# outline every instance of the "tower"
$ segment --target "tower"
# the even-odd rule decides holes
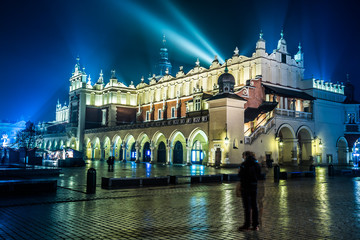
[[[234,76],[228,72],[227,65],[225,68],[225,72],[219,76],[218,81],[219,89],[219,93],[209,99],[208,98],[209,112],[209,139],[213,139],[209,143],[210,158],[215,166],[237,164],[241,163],[239,158],[244,149],[244,145],[242,141],[244,138],[244,113],[245,109],[244,106],[247,101],[233,92],[235,81]]]
[[[256,44],[256,55],[259,56],[264,56],[265,54],[266,46],[264,38],[263,40],[263,35],[262,30],[259,35],[259,38]]]
[[[163,76],[167,74],[171,74],[172,65],[171,64],[168,58],[168,51],[166,45],[166,40],[165,35],[163,35],[162,46],[160,49],[160,57],[158,65],[159,75],[162,76]]]

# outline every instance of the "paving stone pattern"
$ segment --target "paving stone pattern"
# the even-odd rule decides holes
[[[191,184],[184,184],[161,187],[150,187],[115,190],[107,190],[97,187],[96,194],[88,195],[81,191],[82,186],[76,186],[69,180],[63,179],[64,186],[59,187],[57,193],[32,196],[12,196],[0,198],[0,239],[359,239],[360,225],[360,178],[342,177],[327,177],[325,168],[317,168],[317,177],[296,179],[282,180],[278,183],[274,183],[270,171],[267,179],[259,185],[260,206],[262,206],[261,226],[260,231],[237,232],[237,227],[243,223],[243,212],[241,199],[237,198],[234,191],[236,183]],[[61,178],[78,179],[84,178],[84,170],[78,169],[67,169]],[[100,173],[104,170],[99,168]]]

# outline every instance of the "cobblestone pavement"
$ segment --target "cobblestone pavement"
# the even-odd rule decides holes
[[[360,178],[342,177],[327,177],[325,168],[317,167],[317,178],[307,178],[282,180],[278,183],[274,183],[270,171],[267,179],[259,185],[259,197],[263,196],[259,202],[262,212],[262,222],[260,231],[238,232],[236,228],[243,223],[243,212],[240,198],[235,197],[234,190],[236,183],[194,184],[183,184],[174,186],[139,188],[116,190],[104,190],[98,186],[94,195],[88,195],[78,189],[64,186],[59,187],[57,193],[32,196],[17,196],[1,197],[0,202],[0,239],[359,239],[360,223]],[[65,169],[63,178],[74,178],[63,182],[70,185],[76,183],[75,179],[84,177],[80,169]],[[74,173],[78,171],[79,176],[67,176],[66,171]],[[222,170],[225,171],[237,171],[234,169]],[[218,170],[209,168],[209,172]],[[104,171],[99,167],[98,173]]]

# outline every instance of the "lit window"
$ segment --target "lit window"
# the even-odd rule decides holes
[[[106,125],[106,112],[107,114],[106,109],[102,109],[102,120],[101,125],[104,125],[102,126]]]
[[[161,120],[162,118],[162,110],[160,109],[158,109],[158,119]]]
[[[171,110],[171,118],[175,118],[175,107],[172,107]]]
[[[195,109],[193,110],[197,111],[200,111],[201,109],[201,100],[202,99],[198,98],[196,99],[195,100]]]
[[[150,112],[148,111],[146,111],[146,121],[149,121],[150,119]]]

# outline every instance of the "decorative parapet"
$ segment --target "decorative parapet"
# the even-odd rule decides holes
[[[182,118],[176,119],[171,119],[159,121],[155,121],[140,123],[131,124],[127,124],[110,127],[89,129],[85,130],[85,134],[100,132],[116,131],[121,130],[126,130],[142,128],[157,127],[176,125],[189,124],[195,123],[208,122],[210,117],[206,116],[199,116],[197,117]]]
[[[331,82],[326,82],[323,80],[321,80],[313,78],[313,88],[323,90],[340,94],[344,94],[344,90],[345,86],[344,87],[343,83],[337,84],[335,84]]]

